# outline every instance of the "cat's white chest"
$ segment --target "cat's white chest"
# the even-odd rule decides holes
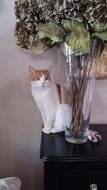
[[[56,107],[57,104],[59,100],[58,101],[58,96],[57,94],[55,85],[52,84],[46,87],[40,88],[39,89],[35,88],[32,87],[31,89],[33,97],[37,105],[40,109],[49,109],[53,107],[51,106]]]

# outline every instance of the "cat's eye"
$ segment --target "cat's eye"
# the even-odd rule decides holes
[[[34,80],[40,80],[40,78],[38,77]]]
[[[45,77],[45,80],[48,80],[48,77]]]

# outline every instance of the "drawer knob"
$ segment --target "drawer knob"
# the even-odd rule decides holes
[[[98,190],[98,188],[96,184],[91,184],[90,186],[90,190]]]

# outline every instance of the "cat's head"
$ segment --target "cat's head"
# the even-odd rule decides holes
[[[45,87],[48,85],[51,80],[50,74],[52,69],[52,66],[48,67],[49,68],[42,70],[44,69],[38,70],[30,66],[29,67],[30,74],[31,78],[30,76],[31,82],[31,83],[34,87],[38,88]]]

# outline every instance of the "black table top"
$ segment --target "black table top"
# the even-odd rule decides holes
[[[64,136],[64,132],[62,132],[54,134],[46,134],[42,132],[41,137],[40,156],[40,158],[44,161],[85,161],[97,160],[100,161],[107,161],[107,124],[90,124],[90,129],[96,130],[97,131],[101,134],[102,138],[102,141],[97,143],[92,143],[92,142],[88,140],[86,143],[78,145],[70,143],[66,141]]]

